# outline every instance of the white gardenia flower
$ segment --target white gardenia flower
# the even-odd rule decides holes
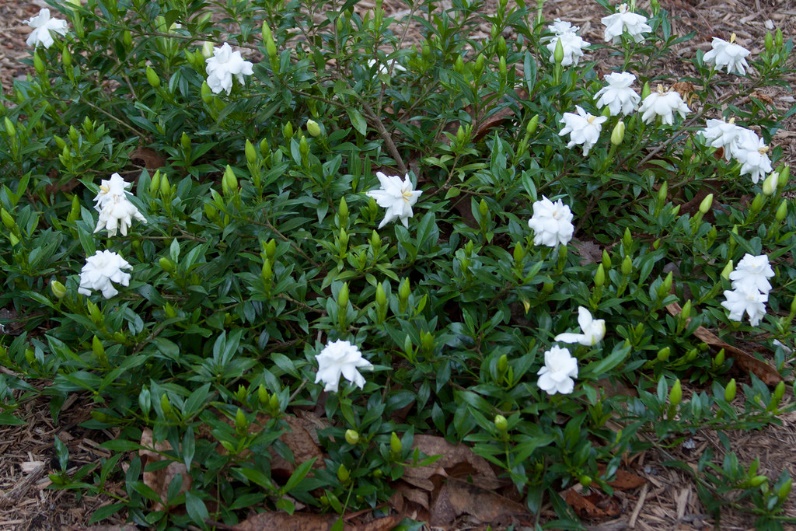
[[[729,122],[723,120],[711,119],[707,120],[706,128],[698,132],[705,138],[706,144],[717,149],[721,148],[724,149],[724,158],[729,161],[738,144],[744,130],[745,129],[734,124],[732,117]]]
[[[616,116],[620,114],[628,115],[636,110],[641,98],[631,87],[636,78],[632,73],[625,72],[608,74],[604,78],[608,85],[599,90],[595,95],[597,108],[601,108],[607,105],[612,116]]]
[[[604,40],[616,43],[620,42],[621,36],[625,31],[637,42],[642,42],[644,39],[643,33],[651,32],[652,28],[647,23],[647,18],[643,16],[629,11],[627,4],[621,4],[618,9],[618,12],[602,18],[601,21],[606,26],[604,34]]]
[[[223,89],[229,95],[232,89],[233,77],[234,75],[240,84],[244,84],[245,80],[244,75],[253,75],[253,63],[243,60],[240,51],[233,52],[230,46],[226,42],[221,48],[215,47],[213,51],[213,57],[206,58],[206,73],[208,74],[207,83],[211,90],[216,94],[220,93]]]
[[[569,333],[565,333],[555,336],[554,340],[566,343],[577,343],[586,346],[594,346],[604,338],[606,331],[605,320],[595,320],[587,308],[580,306],[578,309],[578,323],[583,333],[581,334]]]
[[[750,289],[744,286],[740,286],[733,290],[728,290],[724,291],[725,301],[721,303],[729,312],[729,319],[736,321],[741,321],[744,313],[748,315],[750,324],[754,327],[758,325],[766,312],[765,304],[768,299],[768,293],[762,293],[756,289]]]
[[[129,263],[116,253],[106,250],[101,252],[97,251],[95,255],[87,258],[86,263],[81,271],[78,293],[88,296],[91,294],[91,290],[100,291],[107,300],[118,293],[112,282],[128,287],[131,275],[122,270],[133,268]]]
[[[390,222],[396,219],[400,219],[404,226],[408,228],[408,219],[413,216],[412,206],[416,203],[423,191],[415,191],[408,175],[406,175],[403,181],[397,176],[388,176],[381,172],[377,172],[376,175],[379,180],[382,188],[378,190],[367,191],[366,195],[374,198],[379,206],[387,209],[384,218],[378,227],[380,229]]]
[[[598,141],[601,129],[601,124],[607,120],[607,117],[601,116],[595,116],[584,111],[580,106],[576,106],[577,114],[573,113],[564,113],[563,118],[559,121],[566,125],[559,133],[560,136],[570,134],[570,142],[567,144],[567,148],[571,148],[575,145],[583,145],[583,155],[587,156],[592,146]]]
[[[550,54],[550,62],[555,62],[554,56],[557,42],[560,40],[564,54],[562,61],[562,66],[573,66],[578,64],[579,60],[583,55],[583,50],[591,45],[575,33],[580,29],[568,22],[556,19],[553,25],[547,27],[556,35],[545,39],[549,41],[546,46]]]
[[[775,273],[770,265],[767,255],[754,256],[747,253],[739,262],[734,271],[728,275],[734,289],[742,289],[747,291],[757,290],[766,295],[771,289],[771,285],[767,279],[774,277]]]
[[[40,44],[48,49],[54,42],[51,31],[62,36],[66,34],[67,30],[67,22],[64,20],[50,18],[50,10],[43,7],[38,15],[24,22],[34,29],[25,41],[28,46],[36,47]]]
[[[652,123],[659,115],[663,124],[672,125],[674,118],[674,112],[678,113],[683,118],[691,111],[683,100],[679,93],[673,90],[665,91],[661,85],[658,85],[657,92],[651,92],[643,101],[639,110],[642,114],[642,119],[644,123]]]
[[[406,68],[401,65],[397,60],[393,59],[387,59],[384,64],[379,64],[377,75],[388,75],[394,72],[405,72]],[[376,59],[370,59],[366,62],[369,69],[376,65],[377,61]]]
[[[713,38],[711,50],[704,54],[703,59],[706,63],[715,65],[718,70],[726,66],[726,72],[741,75],[745,75],[746,69],[748,65],[745,58],[750,54],[749,50],[735,43],[735,34],[732,34],[729,42],[719,38]]]
[[[742,164],[740,175],[750,174],[752,180],[755,184],[759,181],[761,177],[772,171],[772,167],[771,162],[767,154],[769,149],[762,138],[758,137],[755,132],[747,129],[743,129],[732,154],[734,158]]]
[[[359,349],[348,341],[339,340],[328,343],[316,357],[319,365],[315,383],[324,382],[326,392],[337,392],[341,375],[361,389],[365,386],[365,379],[357,369],[373,370],[373,366],[369,361],[363,358]]]
[[[572,238],[574,231],[574,227],[572,223],[573,216],[570,209],[559,199],[555,204],[543,195],[543,200],[533,203],[533,215],[528,224],[530,228],[534,230],[534,245],[542,245],[555,248],[558,244],[566,245]]]
[[[126,189],[131,187],[132,183],[126,182],[118,173],[114,173],[109,180],[102,180],[99,192],[94,199],[97,203],[94,208],[100,213],[97,225],[94,232],[98,232],[104,228],[107,229],[109,237],[115,236],[118,229],[125,237],[133,219],[135,219],[146,224],[146,220],[135,205],[128,200]]]
[[[538,384],[539,388],[554,396],[556,393],[567,394],[571,393],[574,389],[574,382],[573,378],[577,378],[578,372],[577,359],[572,356],[568,349],[554,346],[544,353],[545,361],[545,365],[536,373],[539,375]]]

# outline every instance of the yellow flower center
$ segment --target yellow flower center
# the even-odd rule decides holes
[[[736,34],[734,33],[732,33],[730,37],[730,43],[735,43],[736,38]]]

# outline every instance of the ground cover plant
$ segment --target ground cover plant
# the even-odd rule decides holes
[[[10,312],[2,342],[4,422],[14,422],[14,408],[39,392],[34,383],[45,382],[54,418],[72,394],[88,394],[95,401],[87,427],[112,431],[104,463],[69,472],[67,446],[54,439],[60,470],[51,475],[54,487],[107,494],[117,501],[96,511],[93,522],[125,510],[132,522],[157,528],[246,524],[261,513],[329,514],[338,528],[350,514],[377,508],[371,517],[395,515],[397,482],[440,458],[427,443],[430,435],[465,444],[488,463],[503,496],[519,504],[497,522],[577,527],[588,493],[610,497],[625,458],[650,446],[678,447],[700,430],[757,429],[789,410],[794,304],[794,214],[788,168],[772,139],[785,116],[760,95],[761,88],[782,83],[793,45],[774,30],[754,56],[730,34],[689,58],[695,75],[673,80],[663,73],[673,47],[692,36],[672,36],[666,11],[658,5],[606,5],[604,42],[587,44],[567,20],[541,20],[541,6],[499,3],[488,39],[468,39],[468,29],[484,21],[477,2],[456,2],[442,11],[432,2],[407,3],[407,15],[424,24],[426,42],[407,48],[380,7],[361,11],[354,2],[92,2],[55,5],[30,21],[32,77],[16,84],[4,102],[0,139],[3,289],[0,304]],[[754,512],[760,526],[778,527],[792,482],[787,472],[768,478],[728,457],[719,463],[706,451],[696,474],[703,505],[717,519],[724,504]],[[317,422],[309,452],[283,435],[300,433],[299,417]],[[403,503],[423,519],[423,501],[409,493]],[[124,491],[107,488],[112,477],[124,477]],[[589,59],[598,50],[608,51],[605,62]]]

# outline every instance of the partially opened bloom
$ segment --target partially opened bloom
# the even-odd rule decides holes
[[[756,185],[760,178],[772,171],[772,167],[771,162],[767,154],[769,149],[762,138],[758,137],[755,132],[747,129],[742,129],[741,134],[733,150],[732,156],[742,164],[740,172],[742,176],[748,174]]]
[[[408,228],[408,219],[413,216],[413,212],[412,208],[423,191],[415,191],[408,175],[406,175],[403,181],[397,176],[388,176],[378,171],[376,175],[381,185],[381,189],[369,191],[365,194],[374,198],[379,206],[387,209],[384,218],[378,227],[379,229],[383,227],[388,223],[396,219],[400,219],[404,226]]]
[[[652,28],[647,23],[647,18],[643,16],[629,11],[627,4],[621,4],[618,9],[618,12],[602,18],[601,21],[605,25],[604,40],[616,43],[620,41],[621,35],[625,32],[637,42],[642,42],[644,39],[644,33],[652,32]]]
[[[634,112],[639,103],[641,98],[631,87],[636,78],[632,73],[624,72],[619,73],[613,73],[605,76],[603,80],[609,83],[595,94],[596,104],[599,109],[607,105],[611,115],[615,116],[620,114],[627,115]]]
[[[95,255],[87,258],[86,263],[81,271],[78,292],[89,297],[92,290],[100,291],[107,300],[119,292],[111,283],[114,282],[128,287],[131,275],[123,271],[133,267],[117,253],[106,250],[101,252],[97,251]]]
[[[729,275],[733,288],[737,289],[741,288],[747,290],[757,289],[766,295],[771,289],[771,285],[768,279],[773,277],[775,274],[769,263],[767,255],[754,256],[747,253],[739,262],[733,272]]]
[[[365,379],[358,369],[372,370],[373,366],[369,361],[363,358],[359,349],[348,341],[339,340],[328,343],[316,357],[319,365],[315,383],[324,382],[326,392],[337,392],[341,375],[361,389],[365,386]]]
[[[545,361],[545,365],[536,373],[539,375],[538,384],[539,388],[551,395],[558,393],[565,394],[571,393],[574,389],[574,379],[578,374],[577,359],[572,356],[568,349],[554,346],[544,353]]]
[[[559,199],[555,204],[543,195],[543,199],[533,204],[533,215],[528,223],[530,228],[534,230],[534,245],[544,245],[550,247],[555,247],[559,244],[566,245],[572,238],[574,231],[574,227],[572,223],[573,216],[570,209]]]
[[[104,228],[108,229],[108,235],[113,238],[116,234],[118,228],[124,236],[134,219],[144,223],[147,222],[136,206],[127,199],[126,190],[133,185],[125,181],[118,173],[114,173],[109,180],[102,180],[99,192],[94,199],[96,202],[95,209],[100,213],[97,225],[94,232],[98,232]]]
[[[548,42],[546,46],[550,53],[550,62],[555,62],[555,51],[557,42],[561,42],[563,53],[562,66],[577,65],[580,58],[584,55],[583,50],[591,45],[577,34],[578,26],[573,26],[568,22],[556,19],[553,25],[547,26],[551,31],[555,33],[555,36],[545,38]]]
[[[587,156],[591,148],[598,141],[601,129],[601,124],[607,120],[607,117],[601,116],[595,116],[583,110],[580,106],[576,106],[577,114],[573,113],[564,113],[560,122],[566,125],[559,133],[560,136],[570,134],[570,141],[567,145],[568,149],[576,145],[583,145],[583,155]]]
[[[734,42],[735,37],[733,33],[729,42],[719,38],[713,38],[711,50],[704,54],[703,59],[706,63],[715,65],[719,71],[722,67],[726,67],[726,73],[735,73],[739,75],[745,75],[745,70],[748,65],[745,58],[750,54],[750,51]]]
[[[67,30],[67,22],[64,20],[50,18],[50,10],[43,7],[38,15],[27,20],[25,23],[34,28],[26,40],[28,46],[36,47],[39,45],[49,48],[54,42],[51,31],[62,36],[66,34]]]
[[[642,114],[642,120],[646,123],[652,123],[659,115],[663,124],[672,125],[674,118],[674,112],[678,113],[683,119],[687,113],[691,112],[679,93],[673,90],[669,90],[665,91],[661,85],[658,85],[658,90],[649,94],[643,101],[639,110]]]
[[[698,132],[705,138],[706,144],[717,149],[723,148],[725,160],[729,161],[733,152],[737,147],[740,138],[744,130],[742,127],[735,125],[733,118],[728,122],[723,120],[713,119],[707,120],[706,128]]]
[[[212,92],[218,94],[223,90],[229,95],[232,89],[233,77],[234,75],[240,84],[244,84],[245,80],[244,75],[253,75],[253,63],[243,60],[240,51],[233,52],[230,46],[226,42],[221,48],[215,47],[213,51],[213,57],[206,58],[206,72],[208,75],[207,82]]]
[[[729,319],[736,321],[741,321],[745,312],[748,316],[751,326],[757,326],[767,311],[765,305],[768,299],[768,293],[763,293],[756,289],[750,289],[744,286],[740,286],[733,290],[728,290],[724,291],[725,301],[721,303],[729,312]]]
[[[604,338],[606,331],[605,320],[595,320],[587,308],[580,306],[578,309],[578,323],[583,333],[581,334],[569,333],[565,333],[555,336],[554,340],[566,343],[577,343],[586,346],[594,346]]]

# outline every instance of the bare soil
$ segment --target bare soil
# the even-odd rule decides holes
[[[64,408],[57,422],[52,420],[47,397],[40,396],[25,403],[15,414],[27,422],[21,426],[0,426],[0,530],[23,530],[85,529],[91,513],[99,507],[114,501],[107,497],[82,497],[72,492],[53,490],[48,476],[59,468],[53,445],[55,436],[66,444],[70,452],[69,470],[73,471],[86,464],[97,463],[109,454],[98,445],[115,436],[113,432],[82,429],[79,424],[88,419],[92,405],[87,397],[75,397]],[[619,494],[622,510],[621,516],[611,521],[591,522],[591,530],[641,529],[645,530],[714,528],[726,530],[752,529],[754,520],[750,515],[728,509],[723,511],[720,522],[710,519],[698,499],[695,485],[689,475],[663,465],[673,457],[695,467],[702,453],[711,448],[719,463],[726,450],[715,433],[698,433],[688,445],[671,450],[669,456],[651,450],[636,456],[628,466],[648,481],[642,487]],[[680,54],[691,56],[697,48],[709,49],[712,36],[726,37],[734,31],[740,42],[756,53],[760,51],[766,29],[781,28],[786,39],[794,37],[796,2],[791,0],[661,0],[662,7],[671,13],[674,32],[682,34],[695,31],[698,37],[680,48]],[[759,473],[775,479],[784,468],[796,477],[796,413],[782,416],[781,423],[762,430],[729,433],[731,448],[746,466],[757,458],[760,462]],[[0,79],[4,91],[9,91],[14,80],[30,71],[22,61],[30,56],[25,42],[29,29],[22,22],[38,13],[40,5],[9,0],[0,0]],[[546,19],[562,18],[581,26],[583,35],[589,42],[600,42],[604,9],[595,2],[575,0],[547,0],[543,11]],[[796,133],[792,118],[771,142],[783,147],[786,162],[796,162]],[[786,110],[794,104],[791,91],[779,89],[768,94],[779,108]],[[407,10],[399,0],[383,0],[388,14],[402,15]],[[124,521],[124,513],[103,523],[118,531]],[[407,44],[420,39],[419,29],[410,26],[407,32]],[[796,517],[793,495],[786,508],[787,516]],[[487,13],[495,11],[495,0],[488,0],[481,9]],[[110,489],[123,495],[123,484],[111,484]],[[685,73],[672,66],[672,81]],[[373,5],[364,0],[358,7],[364,10]],[[484,24],[480,36],[487,36],[490,28]],[[796,83],[796,72],[790,80]]]

